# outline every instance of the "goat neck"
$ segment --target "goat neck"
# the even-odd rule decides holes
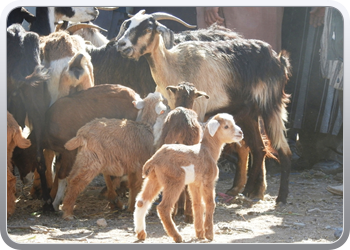
[[[161,35],[156,35],[154,43],[154,50],[150,53],[145,55],[145,59],[146,58],[150,67],[152,76],[157,85],[156,90],[159,92],[168,100],[170,108],[173,109],[175,108],[175,102],[166,89],[166,86],[170,85],[174,83],[176,84],[181,81],[181,80],[177,74],[174,73],[178,71],[171,70],[170,72],[166,69],[173,69],[177,67],[177,54],[172,50],[174,49],[168,50],[166,48],[163,39]]]
[[[215,136],[212,137],[209,133],[207,128],[206,130],[205,128],[203,138],[201,144],[201,149],[199,149],[204,151],[204,150],[209,154],[211,155],[215,162],[217,162],[220,156],[225,143],[222,142]]]

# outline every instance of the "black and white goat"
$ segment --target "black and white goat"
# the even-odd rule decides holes
[[[13,24],[7,28],[7,110],[12,113],[19,125],[24,128],[27,115],[29,122],[32,126],[32,144],[31,148],[36,152],[34,158],[37,163],[37,169],[40,175],[42,189],[44,200],[50,203],[51,199],[49,193],[45,176],[46,167],[43,152],[42,138],[43,138],[44,115],[46,110],[49,106],[50,100],[46,83],[48,76],[47,71],[43,69],[40,58],[39,41],[39,36],[33,32],[28,32],[19,24]],[[14,156],[17,155],[15,148]]]
[[[168,99],[170,108],[174,108],[174,102],[168,94],[166,87],[184,81],[192,82],[196,88],[206,92],[211,99],[200,98],[195,101],[194,109],[198,114],[199,119],[203,121],[205,116],[221,112],[227,112],[235,116],[236,123],[243,128],[246,143],[250,149],[253,156],[252,170],[244,191],[246,195],[263,199],[266,188],[264,162],[267,153],[265,144],[259,130],[258,117],[261,116],[265,124],[267,136],[270,140],[272,147],[278,151],[280,163],[282,167],[280,188],[277,201],[285,203],[288,195],[288,181],[290,170],[290,157],[291,153],[284,133],[286,129],[284,124],[287,119],[286,105],[289,99],[283,90],[290,74],[290,68],[287,51],[283,51],[279,54],[272,50],[270,45],[262,41],[238,38],[226,41],[208,42],[187,42],[181,43],[169,50],[165,47],[162,32],[165,28],[156,21],[166,18],[174,20],[178,18],[165,13],[155,13],[148,15],[141,11],[134,16],[124,22],[118,36],[118,50],[126,57],[138,60],[141,56],[145,56],[149,64],[152,75],[157,85],[156,90],[160,92]]]
[[[35,15],[34,15],[27,10],[26,8],[22,7],[17,7],[19,8],[14,8],[9,14],[7,18],[7,27],[8,27],[12,24],[16,23],[21,24],[24,20],[30,23],[34,22],[36,19]]]
[[[62,21],[81,22],[91,21],[97,18],[99,13],[96,7],[36,7],[36,20],[30,24],[30,31],[34,31],[40,35],[48,35],[55,31],[55,26],[58,22]]]

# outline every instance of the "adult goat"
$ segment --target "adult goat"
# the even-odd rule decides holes
[[[200,120],[204,120],[205,115],[215,114],[219,112],[226,112],[234,115],[237,123],[243,130],[245,134],[245,141],[251,152],[253,160],[251,174],[245,187],[244,194],[250,197],[263,199],[266,187],[264,161],[267,154],[266,146],[259,130],[258,118],[261,117],[266,127],[266,136],[271,142],[271,146],[277,150],[282,169],[280,188],[276,202],[286,203],[288,192],[288,182],[290,170],[290,157],[291,153],[284,133],[286,129],[284,123],[287,119],[286,105],[289,101],[289,96],[285,94],[284,89],[290,74],[290,67],[287,51],[282,51],[278,54],[272,50],[271,46],[263,41],[239,38],[227,41],[207,42],[190,41],[181,43],[169,50],[165,47],[162,35],[165,26],[159,24],[157,20],[167,19],[178,20],[178,18],[165,13],[154,13],[149,15],[142,11],[124,22],[118,36],[118,50],[126,57],[138,60],[141,56],[145,56],[149,64],[152,75],[157,85],[156,90],[160,92],[168,99],[170,108],[174,108],[174,102],[165,90],[168,85],[175,85],[183,81],[192,82],[196,88],[206,92],[211,99],[197,99],[194,106]]]
[[[48,76],[47,71],[43,69],[40,58],[39,41],[39,36],[33,32],[28,32],[19,24],[13,24],[7,28],[7,110],[12,113],[15,119],[22,128],[24,128],[27,115],[29,122],[32,126],[32,147],[35,147],[35,159],[40,177],[44,200],[50,205],[51,200],[45,176],[46,167],[43,152],[42,137],[43,139],[44,114],[49,105],[50,100],[46,83]]]

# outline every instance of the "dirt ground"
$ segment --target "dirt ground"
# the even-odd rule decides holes
[[[293,172],[290,177],[290,191],[288,202],[285,206],[275,208],[275,201],[279,185],[279,177],[278,170],[268,169],[267,178],[268,185],[264,201],[252,201],[241,196],[235,197],[226,197],[222,194],[232,186],[233,173],[227,169],[222,168],[216,188],[217,198],[217,204],[214,216],[214,241],[196,239],[193,224],[185,224],[182,216],[176,217],[176,223],[185,243],[331,243],[336,241],[335,232],[343,227],[343,197],[331,194],[325,189],[329,185],[342,185],[342,174],[330,175],[312,170],[307,170],[300,172]],[[92,243],[143,243],[138,241],[133,231],[133,221],[132,214],[124,211],[111,211],[106,200],[98,199],[98,195],[104,184],[103,178],[99,175],[78,198],[74,212],[76,218],[72,221],[66,221],[61,218],[62,212],[46,213],[41,212],[42,201],[28,198],[29,187],[25,187],[21,192],[22,185],[18,180],[17,191],[17,203],[15,214],[7,220],[8,226],[8,234],[11,240],[20,244],[37,243],[77,243],[81,244]],[[157,215],[154,205],[146,219],[146,228],[148,236],[144,243],[173,243],[172,239],[167,236]],[[103,218],[107,223],[106,227],[98,226],[97,220]]]

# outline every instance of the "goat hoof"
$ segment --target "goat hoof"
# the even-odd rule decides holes
[[[125,205],[118,199],[114,200],[116,201],[110,202],[110,209],[113,210],[123,210],[125,209]]]
[[[276,207],[277,209],[280,208],[284,208],[286,205],[286,203],[282,202],[278,202],[276,201],[275,209]]]
[[[276,201],[276,205],[286,205],[287,204],[286,199],[287,198],[283,198],[277,197]]]
[[[63,214],[62,219],[63,217],[63,219],[68,221],[69,220],[73,220],[74,218],[74,216],[73,215],[69,215]]]
[[[181,243],[183,241],[181,235],[177,235],[179,236],[174,236],[173,239],[176,243]]]
[[[43,211],[48,212],[54,212],[55,210],[52,204],[53,203],[49,203],[45,202],[43,206]]]
[[[206,232],[205,234],[205,238],[211,241],[212,241],[214,237],[213,232]]]
[[[202,231],[196,231],[196,237],[199,239],[204,239],[204,231],[200,230]]]
[[[233,188],[228,190],[224,193],[226,194],[233,197],[237,196],[239,194],[239,190],[237,188]]]
[[[138,233],[137,234],[137,238],[140,240],[145,240],[147,236],[147,233],[143,230]]]

